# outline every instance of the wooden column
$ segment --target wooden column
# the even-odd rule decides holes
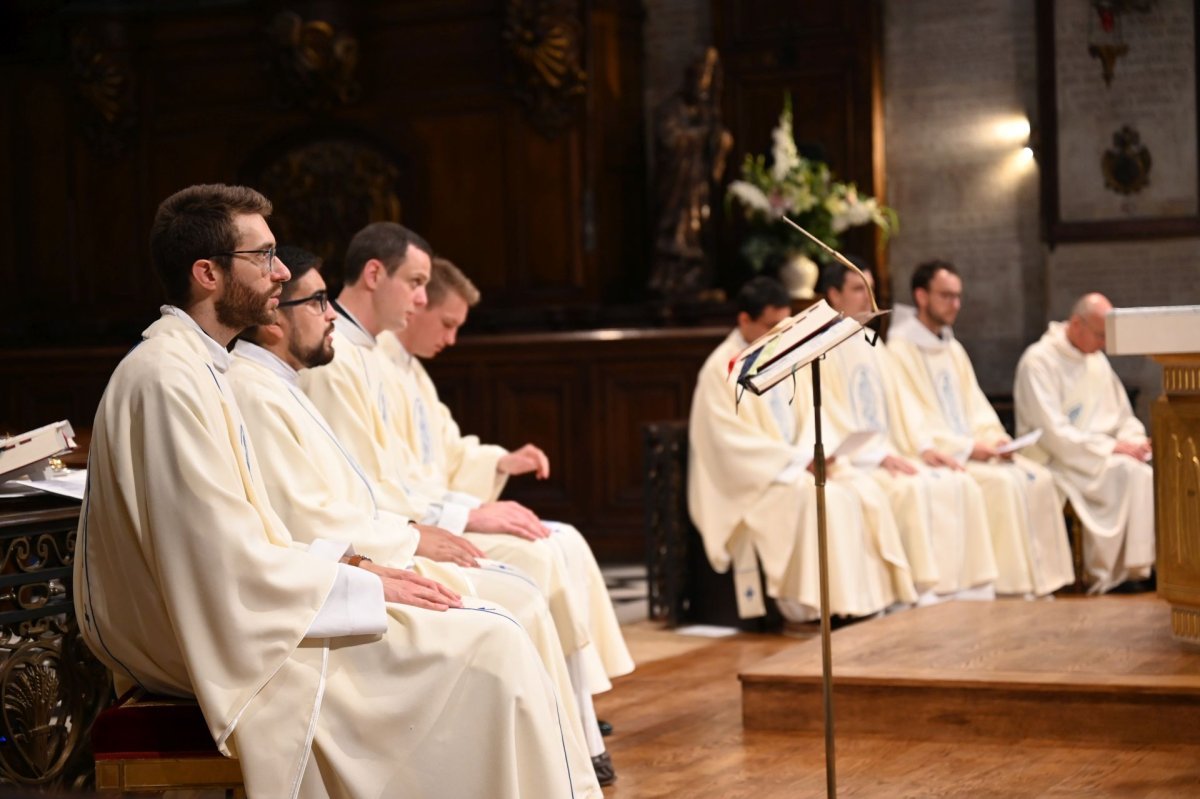
[[[1160,596],[1170,604],[1172,633],[1177,640],[1200,646],[1200,353],[1194,354],[1153,356],[1163,367],[1163,392],[1152,409],[1152,426],[1156,507],[1158,590]]]

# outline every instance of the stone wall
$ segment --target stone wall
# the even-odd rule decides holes
[[[964,273],[966,299],[955,331],[973,357],[985,392],[1008,392],[1020,352],[1040,335],[1048,320],[1063,318],[1078,295],[1093,290],[1105,292],[1117,306],[1200,304],[1200,239],[1169,239],[1139,242],[1061,244],[1051,251],[1041,241],[1037,164],[1021,160],[1019,128],[1013,123],[1025,115],[1036,125],[1037,94],[1035,0],[962,0],[953,4],[932,0],[885,0],[884,74],[888,200],[901,212],[901,233],[890,244],[890,264],[895,298],[906,297],[912,269],[919,261],[934,256],[952,259]],[[1140,388],[1138,414],[1148,420],[1148,407],[1160,390],[1160,369],[1145,358],[1118,358],[1113,363],[1127,384]],[[1139,67],[1132,55],[1122,60],[1118,68],[1126,77]]]

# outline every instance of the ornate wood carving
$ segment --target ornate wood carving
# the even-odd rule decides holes
[[[268,34],[275,47],[272,65],[275,78],[277,100],[285,107],[301,105],[313,111],[323,111],[335,106],[352,104],[361,98],[362,88],[356,78],[359,50],[358,41],[351,33],[337,30],[330,22],[318,19],[305,21],[298,13],[286,10],[277,13],[268,26]]]
[[[329,262],[337,263],[344,248],[354,234],[366,224],[376,221],[401,221],[402,203],[398,188],[402,170],[393,159],[369,143],[348,139],[327,139],[307,142],[283,150],[263,167],[256,184],[274,203],[271,226],[278,239],[306,247]]]
[[[649,615],[650,619],[666,621],[670,626],[678,626],[686,616],[687,608],[688,529],[686,471],[687,422],[676,421],[647,424],[644,429],[646,561],[648,572]]]
[[[70,67],[72,80],[81,111],[83,132],[92,149],[100,156],[117,157],[126,154],[135,138],[138,118],[135,97],[135,76],[129,56],[125,48],[125,29],[115,22],[104,26],[81,28],[72,33],[70,45]]]
[[[93,769],[88,732],[98,712],[110,700],[109,673],[90,653],[80,637],[72,606],[71,575],[79,510],[75,507],[0,515],[0,785],[25,788],[80,789],[91,783]]]
[[[1200,646],[1200,355],[1162,355],[1154,358],[1163,365],[1164,391],[1152,408],[1152,428],[1154,451],[1155,519],[1158,548],[1158,594],[1172,606],[1172,632],[1178,640]]]
[[[583,57],[583,28],[576,3],[569,0],[507,0],[503,37],[512,61],[515,96],[525,108],[529,119],[536,129],[548,138],[553,138],[570,126],[578,113],[579,101],[587,92],[587,75],[581,64]]]

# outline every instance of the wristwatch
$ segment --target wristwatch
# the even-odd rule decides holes
[[[363,562],[373,562],[372,559],[364,555],[351,555],[346,562],[349,566],[360,567]]]

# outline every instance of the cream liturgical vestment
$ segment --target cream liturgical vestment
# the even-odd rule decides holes
[[[873,347],[862,334],[854,336],[829,352],[822,367],[824,411],[827,415],[827,452],[833,452],[843,438],[857,431],[876,431],[877,438],[850,458],[853,465],[867,472],[888,494],[915,583],[925,599],[929,591],[941,598],[955,595],[988,598],[997,573],[981,490],[967,474],[944,468],[927,468],[920,460],[914,442],[923,427],[923,419],[913,403],[900,402],[885,343],[878,339]],[[880,465],[886,456],[903,456],[917,471],[916,475],[892,474]]]
[[[1050,472],[1030,459],[1017,455],[1010,461],[981,462],[968,459],[977,441],[990,445],[1009,437],[978,384],[967,353],[947,327],[939,337],[924,327],[916,317],[910,317],[893,326],[888,343],[902,400],[920,409],[925,421],[914,447],[918,452],[932,447],[959,460],[982,488],[997,569],[996,592],[1013,595],[1046,595],[1073,581],[1074,574],[1061,503]]]
[[[813,476],[806,468],[812,458],[813,420],[808,372],[803,371],[793,396],[789,386],[781,385],[761,397],[745,392],[735,406],[735,385],[727,376],[730,362],[747,344],[736,329],[708,358],[699,375],[689,422],[688,506],[714,570],[724,573],[733,563],[740,616],[747,617],[764,613],[756,555],[767,578],[767,594],[779,600],[781,609],[796,621],[819,615],[819,568],[817,554],[816,493]],[[831,613],[844,616],[868,616],[897,603],[913,603],[917,599],[903,547],[885,495],[870,478],[854,469],[833,464],[826,483]]]
[[[1129,579],[1147,578],[1155,560],[1153,471],[1150,465],[1113,451],[1116,441],[1146,442],[1145,428],[1132,412],[1126,392],[1103,351],[1085,355],[1068,342],[1065,324],[1053,321],[1042,338],[1027,349],[1017,367],[1014,395],[1018,433],[1040,428],[1043,435],[1028,455],[1046,464],[1061,492],[1069,499],[1085,529],[1084,558],[1092,593],[1104,592]]]
[[[393,333],[385,330],[378,338],[378,351],[387,364],[393,411],[390,421],[395,435],[404,442],[405,470],[407,480],[419,483],[422,491],[433,497],[451,499],[464,496],[467,502],[496,501],[508,478],[496,472],[497,461],[507,452],[499,446],[480,444],[476,436],[463,436],[447,407],[441,403],[435,385],[418,359],[408,354]],[[565,565],[575,604],[587,619],[588,636],[608,678],[630,673],[634,668],[602,576],[585,537],[571,524],[542,521],[552,531],[549,539],[529,541],[508,535],[468,533],[470,540],[490,556],[532,571],[549,557],[557,558]]]
[[[163,317],[144,332],[144,341],[121,362],[108,384],[95,420],[75,561],[76,611],[89,646],[113,672],[120,691],[136,683],[153,692],[196,697],[218,747],[238,758],[249,797],[572,796],[572,779],[555,692],[529,639],[512,618],[495,610],[463,609],[442,613],[386,603],[378,577],[336,561],[349,547],[326,539],[307,548],[295,541],[271,507],[239,410],[224,376],[230,355],[181,311],[165,307]],[[350,601],[344,591],[357,585],[375,593],[373,602]]]
[[[407,443],[396,434],[393,427],[396,410],[389,381],[390,363],[380,354],[375,338],[340,307],[333,339],[335,355],[332,363],[300,373],[300,385],[323,415],[339,440],[370,479],[379,508],[462,534],[470,511],[479,501],[465,495],[436,498],[417,484],[408,484],[408,470],[411,459]],[[537,584],[550,608],[565,654],[581,653],[582,678],[593,694],[612,687],[589,628],[586,607],[578,603],[571,573],[559,548],[531,545],[511,536],[471,534],[471,540],[492,558],[519,568]]]
[[[513,614],[530,635],[559,692],[570,731],[568,753],[577,757],[572,766],[576,780],[593,777],[562,648],[543,596],[529,578],[505,564],[482,560],[480,568],[467,569],[414,556],[419,536],[407,519],[377,508],[370,481],[337,440],[324,418],[298,386],[298,373],[272,353],[250,342],[238,341],[227,377],[247,424],[250,439],[259,457],[269,498],[295,540],[310,542],[324,537],[352,542],[355,551],[383,564],[401,568],[410,567],[464,595],[464,602],[478,603],[466,594],[500,605],[497,609]],[[577,785],[577,795],[585,795],[590,786]]]

